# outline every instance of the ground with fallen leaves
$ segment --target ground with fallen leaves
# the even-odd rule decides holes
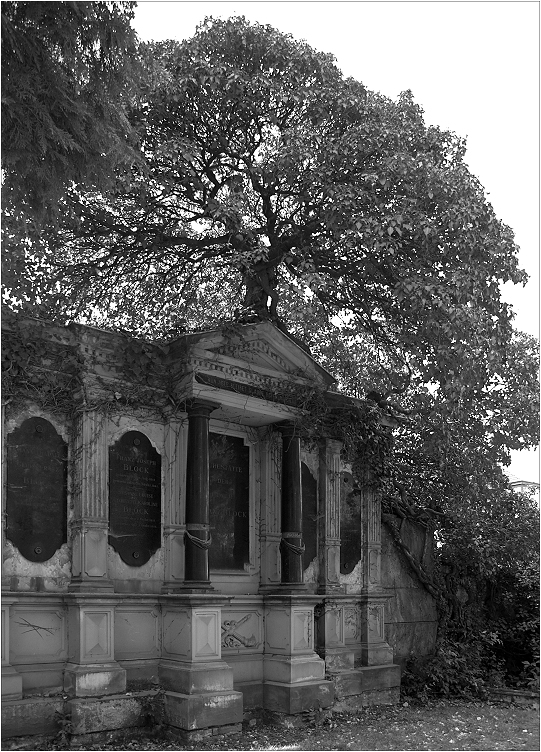
[[[539,711],[534,708],[491,702],[442,701],[423,705],[404,703],[399,705],[362,708],[355,713],[346,713],[325,711],[293,721],[273,719],[269,714],[253,715],[244,722],[242,734],[209,737],[189,742],[160,738],[156,732],[125,739],[85,746],[86,750],[367,750],[539,750]],[[43,750],[66,749],[67,745],[56,742],[42,746]]]

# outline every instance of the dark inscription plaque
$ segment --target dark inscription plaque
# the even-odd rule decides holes
[[[7,436],[7,500],[6,504],[7,520],[6,536],[27,560],[34,562],[46,562],[67,540],[67,445],[50,422],[42,418],[35,417],[25,420],[22,425]]]
[[[340,570],[343,575],[351,573],[359,561],[361,554],[361,529],[360,506],[361,501],[359,489],[353,489],[353,479],[350,473],[341,473],[340,502],[340,532],[341,538],[340,561]]]
[[[306,464],[302,461],[301,465],[302,473],[302,508],[303,530],[303,539],[305,546],[305,550],[303,556],[303,567],[305,570],[317,555],[317,516],[318,512],[317,487],[317,482]]]
[[[161,545],[161,457],[144,434],[136,431],[130,431],[123,435],[118,442],[109,448],[109,543],[125,563],[131,566],[140,566],[146,563]]]
[[[210,519],[212,542],[209,552],[209,566],[213,569],[243,570],[245,564],[249,563],[249,447],[245,446],[243,438],[210,433],[209,442]]]

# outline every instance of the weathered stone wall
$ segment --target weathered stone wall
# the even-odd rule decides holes
[[[386,607],[386,640],[393,649],[395,662],[403,666],[411,655],[430,655],[434,650],[437,631],[437,619],[436,602],[419,581],[404,555],[399,549],[386,525],[382,523],[382,586],[389,597]],[[424,568],[430,572],[432,567],[432,535],[425,546],[426,528],[408,520],[404,520],[401,531],[401,538],[418,561],[423,561]]]

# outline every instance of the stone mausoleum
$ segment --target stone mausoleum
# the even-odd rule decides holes
[[[333,391],[333,379],[308,353],[268,321],[183,336],[163,348],[82,325],[55,326],[34,320],[8,321],[3,338],[24,344],[11,349],[16,378],[26,383],[25,399],[9,398],[4,412],[2,662],[3,729],[5,737],[56,732],[59,712],[75,735],[138,726],[151,699],[159,701],[165,724],[182,735],[237,731],[247,709],[258,707],[291,715],[328,706],[396,702],[401,677],[384,629],[388,594],[381,584],[381,518],[379,497],[368,488],[351,494],[351,476],[335,436],[321,436],[317,446],[305,444],[297,429],[298,393],[314,387],[344,405],[349,400]],[[32,401],[32,388],[41,389],[52,399]],[[55,401],[55,387],[65,395]]]

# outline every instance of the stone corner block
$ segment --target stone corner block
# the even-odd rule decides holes
[[[144,721],[142,716],[140,698],[133,696],[110,696],[98,698],[80,698],[69,700],[67,705],[71,714],[72,733],[76,735],[134,727],[142,725]]]
[[[243,696],[241,692],[233,691],[221,691],[189,695],[175,692],[166,692],[164,699],[165,720],[168,725],[187,731],[192,731],[242,723],[243,713]]]
[[[91,665],[67,664],[64,675],[64,690],[70,697],[91,697],[121,694],[126,691],[126,671],[118,665],[99,664]]]
[[[401,667],[397,664],[389,665],[359,667],[358,671],[362,677],[362,691],[377,690],[382,690],[400,686],[401,672]]]
[[[269,681],[264,681],[264,706],[266,710],[294,715],[309,710],[322,708],[331,706],[334,701],[334,686],[332,681],[315,681],[293,684],[286,684]]]
[[[14,737],[47,734],[56,733],[59,729],[57,714],[62,714],[63,706],[63,698],[32,698],[15,701],[3,701],[1,710],[2,724],[2,740]]]
[[[159,663],[159,674],[160,682],[165,689],[170,691],[188,695],[195,694],[233,690],[233,669],[223,661],[218,661],[207,663],[191,663],[164,659]]]

